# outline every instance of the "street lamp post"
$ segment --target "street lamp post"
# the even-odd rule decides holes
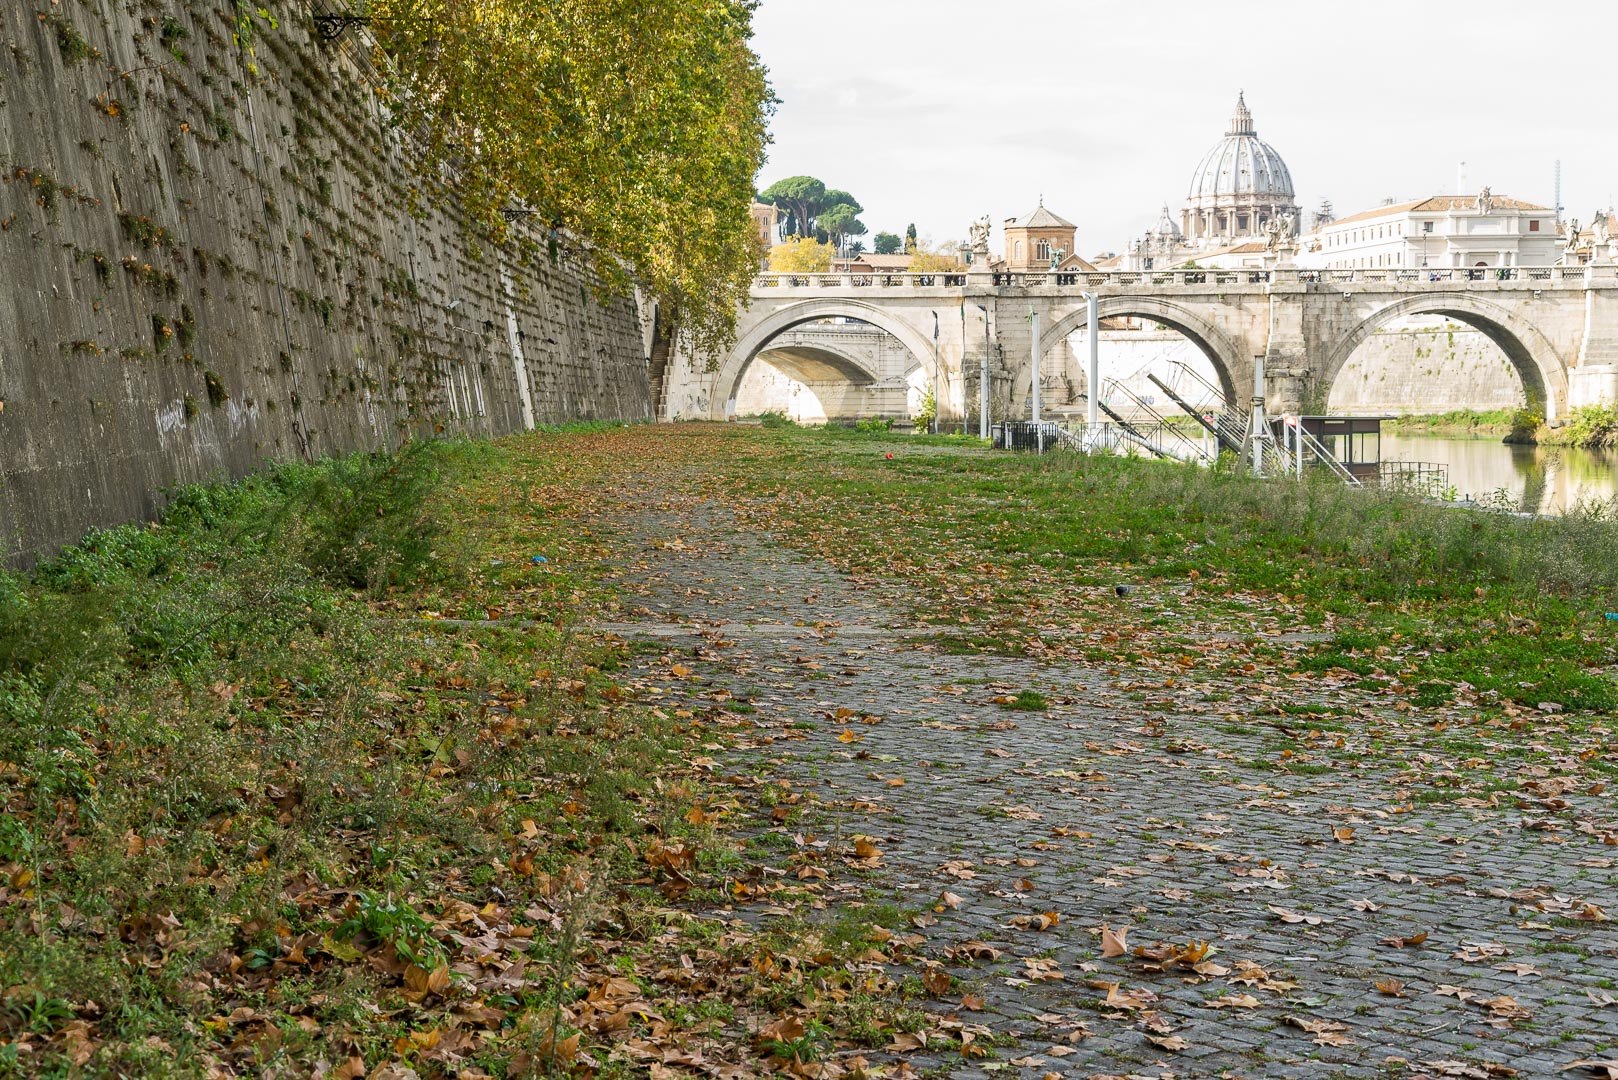
[[[940,333],[938,312],[933,311],[934,325],[933,342],[934,350],[934,368],[932,390],[934,399],[931,423],[932,433],[936,435],[939,431],[939,375],[940,371],[939,356],[939,341]]]
[[[1087,425],[1092,435],[1099,424],[1099,339],[1098,296],[1095,292],[1087,292],[1083,294],[1087,304],[1087,341],[1088,351],[1087,376]]]
[[[1032,403],[1032,420],[1036,430],[1037,452],[1043,454],[1043,429],[1041,425],[1041,349],[1040,314],[1030,306],[1032,368],[1031,387]]]

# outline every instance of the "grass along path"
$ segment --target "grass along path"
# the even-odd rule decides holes
[[[1155,609],[1136,618],[1109,587],[1028,648],[1028,635],[975,624],[954,635],[904,633],[918,616],[945,621],[914,585],[937,548],[862,556],[854,523],[870,515],[897,538],[897,499],[872,509],[861,475],[891,471],[886,490],[898,494],[938,465],[936,448],[828,434],[691,429],[662,439],[661,457],[690,437],[722,442],[723,476],[707,464],[612,516],[629,523],[622,579],[656,649],[635,662],[647,692],[739,737],[721,759],[741,795],[750,863],[719,916],[746,927],[793,919],[793,896],[808,892],[811,922],[866,923],[868,973],[919,963],[923,987],[880,1052],[831,1041],[819,1049],[835,1069],[913,1068],[961,1074],[1336,1076],[1541,1075],[1618,1048],[1618,1016],[1607,1010],[1618,956],[1606,906],[1618,836],[1606,783],[1612,755],[1604,716],[1408,700],[1391,683],[1332,668],[1290,679],[1281,661],[1322,645],[1315,630],[1235,623],[1229,604],[1176,593],[1172,612],[1190,644],[1217,640],[1230,655],[1188,664],[1154,624],[1162,608],[1142,578],[1128,599]],[[984,477],[1020,494],[1016,471],[1048,465],[968,453],[929,512],[947,517]],[[998,585],[993,556],[955,534],[967,564]],[[800,998],[798,1022],[807,1030],[838,1006]],[[1062,629],[1111,655],[1085,656],[1064,644]],[[857,572],[830,576],[821,551]],[[806,514],[787,495],[808,488]],[[908,915],[898,934],[878,920]]]
[[[1010,1029],[975,1022],[936,943],[925,936],[931,905],[899,899],[849,823],[871,799],[823,793],[807,762],[738,772],[739,754],[826,738],[839,766],[873,770],[857,746],[868,713],[798,703],[761,717],[762,683],[843,678],[829,664],[736,668],[724,625],[765,616],[817,641],[851,618],[924,631],[909,640],[924,669],[955,664],[1093,672],[1094,690],[1018,675],[973,706],[1012,723],[1083,707],[1085,693],[1106,693],[1107,723],[1162,740],[1194,704],[1197,740],[1283,791],[1321,776],[1375,774],[1363,814],[1404,815],[1429,807],[1544,823],[1538,837],[1596,845],[1617,834],[1606,811],[1612,692],[1612,524],[1591,519],[1528,523],[1128,462],[1022,458],[877,436],[697,426],[564,432],[293,470],[251,485],[186,493],[166,526],[106,533],[27,580],[0,583],[0,744],[3,1069],[27,1075],[335,1075],[709,1074],[905,1072],[919,1045],[945,1063],[976,1060]],[[743,568],[764,532],[797,551],[824,591],[747,613],[723,581],[669,580],[695,636],[625,640],[589,627],[630,622],[687,634],[640,594],[670,560],[722,558]],[[1600,908],[1559,907],[1554,894],[1524,898],[1591,957],[1609,956]],[[681,517],[710,502],[734,516],[696,535]],[[917,692],[941,701],[981,692],[949,683]],[[1156,753],[1139,757],[1146,778],[1167,767]]]

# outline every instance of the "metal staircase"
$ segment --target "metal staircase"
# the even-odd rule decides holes
[[[1193,439],[1159,412],[1154,406],[1132,390],[1124,381],[1113,379],[1103,384],[1098,407],[1142,445],[1158,456],[1187,461],[1210,462],[1210,457],[1197,440]],[[1156,441],[1148,439],[1137,424],[1126,420],[1107,403],[1121,395],[1137,412],[1151,418],[1149,425],[1159,437]]]

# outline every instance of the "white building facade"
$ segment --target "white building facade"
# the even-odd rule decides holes
[[[1334,220],[1300,239],[1297,262],[1300,267],[1322,269],[1449,268],[1476,267],[1552,266],[1562,253],[1554,211],[1549,208],[1504,197],[1493,197],[1486,189],[1478,196],[1439,196],[1386,206]]]

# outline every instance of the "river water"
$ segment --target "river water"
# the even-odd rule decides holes
[[[1456,438],[1383,433],[1381,445],[1381,459],[1445,463],[1450,483],[1462,498],[1485,499],[1502,492],[1512,504],[1527,510],[1550,514],[1562,513],[1581,500],[1612,500],[1618,497],[1618,453],[1571,448],[1507,445],[1494,438]]]

